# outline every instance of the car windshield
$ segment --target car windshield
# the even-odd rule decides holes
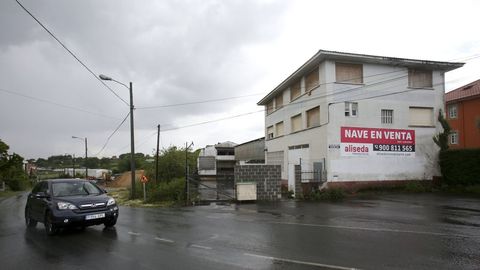
[[[52,188],[53,196],[58,197],[86,195],[98,195],[102,193],[101,190],[94,185],[89,182],[70,181],[72,182],[60,182],[52,184]]]

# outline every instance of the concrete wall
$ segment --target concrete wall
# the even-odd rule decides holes
[[[273,201],[281,199],[281,181],[280,174],[281,170],[279,165],[246,165],[242,166],[235,166],[235,183],[244,182],[255,182],[257,185],[257,200],[264,200]]]
[[[235,147],[235,160],[238,161],[260,160],[265,160],[265,141],[266,140],[262,139],[261,140],[257,140],[239,145]]]

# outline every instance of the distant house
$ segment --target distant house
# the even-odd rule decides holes
[[[378,184],[395,184],[401,181],[420,179],[430,179],[440,174],[438,163],[435,159],[438,149],[431,138],[442,130],[436,118],[438,114],[444,107],[445,73],[463,66],[463,63],[444,62],[359,54],[321,50],[285,79],[257,103],[265,108],[265,143],[266,165],[281,165],[282,179],[288,180],[288,189],[295,190],[298,184],[297,169],[301,168],[301,182],[326,182],[328,186],[344,186]]]
[[[239,165],[265,164],[265,136],[251,141],[240,144],[235,147],[235,160],[238,166]]]
[[[200,191],[200,195],[203,200],[219,198],[223,194],[227,193],[233,197],[234,181],[235,153],[234,147],[238,144],[227,141],[228,142],[218,143],[214,145],[208,145],[200,151],[197,162],[199,179],[202,183],[202,187],[208,187],[208,188]]]
[[[464,86],[460,87],[445,94],[446,109],[446,117],[452,129],[449,139],[449,144],[452,149],[465,148],[480,148],[480,79]]]

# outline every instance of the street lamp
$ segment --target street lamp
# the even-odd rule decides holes
[[[99,77],[101,80],[112,81],[124,86],[128,89],[129,89],[130,99],[130,123],[131,145],[131,153],[130,157],[131,167],[131,190],[130,199],[134,199],[135,189],[135,160],[134,156],[135,152],[134,143],[134,119],[133,112],[134,108],[133,101],[133,89],[132,82],[129,83],[129,86],[112,78],[102,74],[100,74]]]
[[[84,140],[85,146],[85,179],[89,180],[88,179],[88,168],[87,164],[88,156],[87,151],[88,153],[88,148],[87,137],[83,138],[83,137],[72,136],[73,139],[77,139]]]

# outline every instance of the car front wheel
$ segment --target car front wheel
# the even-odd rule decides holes
[[[37,221],[31,218],[30,213],[30,211],[27,207],[25,210],[25,218],[26,226],[29,228],[33,228],[37,225]]]
[[[110,220],[109,220],[104,223],[105,227],[111,227],[115,226],[115,225],[117,221],[117,219],[115,218]]]
[[[45,222],[44,220],[45,230],[46,231],[47,235],[51,236],[57,234],[59,230],[55,224],[53,224],[52,219],[52,218],[51,214],[47,213],[45,216]]]

